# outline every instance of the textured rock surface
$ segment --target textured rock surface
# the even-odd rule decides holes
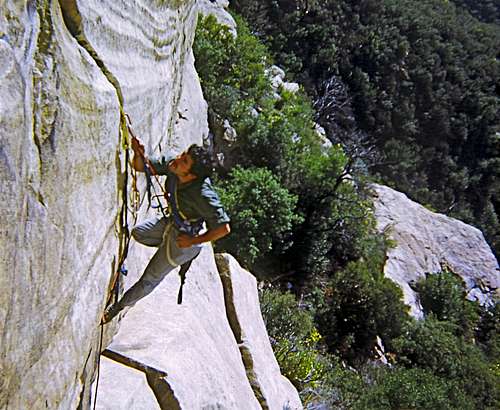
[[[159,410],[160,408],[152,390],[148,386],[145,374],[141,371],[126,367],[104,356],[101,359],[101,372],[99,386],[96,403],[96,409],[103,410],[129,410],[133,409],[154,410]],[[94,393],[93,397],[95,397],[95,388]]]
[[[274,355],[260,310],[256,278],[251,274],[242,268],[236,260],[229,254],[218,254],[216,258],[217,264],[224,286],[226,307],[230,323],[239,346],[251,385],[263,409],[279,410],[284,409],[296,410],[302,407],[297,391],[290,381],[281,375],[279,367]]]
[[[385,274],[401,286],[403,290],[405,301],[411,308],[411,314],[421,318],[422,312],[416,293],[410,288],[410,283],[424,277],[425,273],[433,273],[441,271],[443,267],[447,267],[462,277],[468,291],[468,297],[486,304],[495,293],[499,295],[500,273],[498,264],[483,236],[479,230],[458,220],[439,214],[431,212],[422,206],[410,200],[403,194],[384,186],[374,185],[375,213],[379,231],[388,233],[390,238],[396,241],[397,246],[388,252],[388,259],[385,266]]]
[[[179,281],[177,270],[168,275],[164,280],[148,297],[141,300],[126,313],[120,324],[120,329],[107,349],[122,356],[125,362],[137,363],[149,369],[148,374],[158,371],[166,373],[166,377],[153,377],[150,386],[158,396],[162,408],[167,409],[260,409],[259,404],[253,393],[245,373],[245,369],[236,343],[227,320],[222,285],[214,260],[213,252],[210,246],[206,246],[198,258],[193,263],[187,276],[182,305],[177,305],[177,296]],[[110,408],[113,404],[106,390],[100,389],[98,400],[104,408]],[[124,402],[130,400],[129,395],[123,395]],[[110,383],[103,379],[104,383],[103,388]],[[130,369],[131,378],[135,371]],[[148,394],[147,388],[143,394]]]
[[[0,19],[0,197],[2,202],[0,236],[0,314],[2,355],[0,361],[0,409],[76,409],[84,395],[83,386],[93,374],[99,320],[118,252],[117,215],[121,208],[119,192],[124,164],[119,132],[120,89],[125,109],[130,115],[137,131],[145,141],[149,152],[175,145],[180,149],[192,142],[193,134],[199,142],[202,132],[193,131],[183,140],[174,135],[183,83],[196,21],[195,1],[52,1],[24,2],[2,1]],[[146,256],[132,248],[131,257],[139,263]],[[65,23],[60,5],[64,8]]]

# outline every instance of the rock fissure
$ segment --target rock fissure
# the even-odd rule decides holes
[[[128,141],[125,135],[127,126],[124,114],[124,100],[122,90],[118,80],[115,76],[109,69],[85,36],[83,29],[82,18],[75,0],[59,0],[59,3],[65,24],[68,30],[78,43],[89,55],[95,62],[109,82],[114,88],[116,92],[118,100],[120,113],[120,124],[118,134],[122,140],[118,142],[128,150]],[[123,165],[121,159],[119,151],[117,151],[116,157],[118,198],[122,200],[116,218],[116,226],[118,226],[118,236],[119,240],[118,249],[118,264],[122,263],[123,256],[126,252],[127,244],[129,233],[127,226],[127,195],[126,190],[127,180],[126,169],[122,172]],[[111,274],[111,278],[120,267],[113,263],[113,268]],[[125,166],[127,166],[128,156],[126,153],[124,160]]]
[[[107,349],[102,352],[102,355],[114,361],[135,369],[150,375],[157,378],[162,378],[168,376],[166,372],[156,369],[155,368],[142,363],[129,357],[108,349]]]
[[[224,298],[226,309],[226,313],[230,327],[236,339],[249,382],[252,389],[263,410],[268,410],[269,406],[260,386],[258,382],[258,378],[255,372],[254,363],[251,352],[244,340],[244,336],[237,312],[234,300],[234,294],[231,275],[229,265],[223,255],[215,254],[216,265],[223,284]]]

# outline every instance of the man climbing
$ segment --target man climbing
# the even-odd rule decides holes
[[[134,305],[138,300],[152,292],[168,273],[177,266],[187,264],[201,252],[202,243],[215,241],[230,233],[229,218],[225,212],[216,193],[213,188],[209,177],[212,171],[210,157],[207,151],[196,145],[190,146],[188,150],[173,158],[162,157],[155,159],[150,159],[145,156],[145,147],[139,139],[133,138],[131,143],[134,154],[132,165],[135,170],[145,172],[148,167],[159,175],[167,175],[166,185],[170,212],[168,216],[156,217],[145,221],[132,229],[133,238],[144,245],[158,248],[141,277],[123,296],[119,301],[109,306],[105,311],[102,322],[106,323],[110,321],[125,307]],[[207,230],[202,234],[203,222],[205,222]]]

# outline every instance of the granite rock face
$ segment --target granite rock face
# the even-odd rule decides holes
[[[99,348],[105,349],[117,331],[117,321],[104,327],[103,343],[100,347],[100,319],[126,244],[127,227],[148,216],[145,204],[136,208],[131,199],[132,176],[127,166],[125,112],[130,118],[135,133],[143,139],[149,156],[169,150],[177,153],[193,143],[201,143],[208,133],[207,108],[193,63],[192,46],[199,6],[195,0],[135,1],[60,0],[22,1],[6,0],[1,3],[0,26],[0,198],[2,202],[0,232],[0,409],[87,409],[93,402],[92,383],[95,379]],[[178,277],[173,272],[151,296],[139,302],[125,317],[120,330],[102,359],[97,404],[100,408],[146,409],[199,408],[261,409],[247,376],[245,366],[226,314],[222,286],[210,246],[190,269],[182,306],[176,304]],[[127,276],[120,275],[121,288],[130,286],[140,276],[152,251],[131,241],[128,249]],[[138,175],[137,187],[144,197],[144,178]]]
[[[242,269],[234,258],[229,255],[217,255],[216,264],[211,246],[207,245],[188,271],[182,305],[177,304],[179,277],[176,270],[170,273],[152,293],[128,310],[120,322],[120,329],[104,354],[115,361],[101,361],[102,375],[97,397],[97,409],[129,409],[128,405],[139,397],[144,400],[155,397],[161,409],[230,409],[239,410],[262,409],[281,410],[285,408],[292,410],[303,409],[298,394],[292,383],[282,376],[272,350],[259,307],[256,280],[250,273]],[[122,364],[121,369],[116,369],[116,361]],[[120,384],[114,379],[120,374]],[[142,371],[143,379],[137,376]]]
[[[426,273],[437,273],[446,268],[459,275],[463,280],[467,290],[469,299],[478,301],[483,304],[488,303],[500,293],[500,272],[498,263],[483,235],[479,230],[458,220],[432,212],[415,202],[410,200],[406,195],[384,186],[373,185],[375,212],[379,232],[385,232],[396,242],[396,246],[388,251],[388,257],[385,267],[385,274],[403,288],[405,303],[410,306],[412,315],[422,318],[422,311],[417,295],[410,285],[424,277]]]
[[[143,391],[145,395],[154,392],[162,409],[200,409],[204,408],[237,409],[260,409],[259,404],[250,387],[239,351],[226,316],[222,285],[215,263],[212,248],[207,245],[188,271],[183,293],[183,304],[177,305],[177,294],[179,286],[178,269],[170,273],[152,293],[128,310],[121,320],[119,330],[108,347],[109,354],[130,367],[141,368],[148,378],[150,388]],[[102,409],[114,409],[116,405],[105,390],[98,392],[98,402]],[[129,400],[129,396],[123,396],[123,400]]]
[[[0,7],[0,198],[2,202],[0,236],[0,344],[2,351],[0,362],[0,409],[74,409],[81,405],[89,379],[93,375],[98,336],[98,324],[123,241],[119,226],[125,165],[120,128],[120,106],[130,115],[137,133],[143,138],[150,153],[171,147],[182,147],[202,139],[203,129],[193,132],[183,140],[175,132],[182,93],[185,73],[193,69],[188,67],[197,14],[195,1],[30,1],[5,0]],[[191,113],[190,118],[206,118],[206,113]],[[132,249],[131,256],[138,260],[145,257]]]

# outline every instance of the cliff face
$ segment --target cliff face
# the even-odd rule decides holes
[[[125,155],[124,112],[129,115],[136,133],[144,140],[149,155],[167,150],[180,151],[192,143],[200,143],[208,133],[206,106],[194,67],[191,49],[199,6],[195,0],[129,1],[58,0],[24,1],[5,0],[0,4],[0,198],[2,202],[0,232],[0,347],[0,409],[88,409],[98,356],[99,322],[119,262],[126,248],[127,226],[147,216],[144,204],[138,211],[129,198],[131,180]],[[148,368],[151,357],[162,371],[146,375],[153,395],[133,395],[123,408],[133,403],[136,408],[168,408],[175,401],[183,408],[211,407],[240,408],[240,403],[248,403],[248,408],[278,407],[290,402],[293,408],[301,407],[296,390],[276,372],[274,357],[265,356],[272,366],[262,374],[280,381],[262,399],[255,387],[263,384],[250,378],[227,315],[222,284],[210,246],[190,272],[183,305],[176,306],[177,275],[172,274],[145,306],[137,305],[113,340],[114,353],[130,357]],[[100,407],[118,408],[112,397],[124,397],[119,387],[106,389],[107,380],[126,380],[135,370],[104,358]],[[151,252],[131,242],[126,263],[129,274],[122,278],[122,287],[129,287],[140,275]],[[106,327],[103,349],[117,332],[113,325]],[[214,371],[226,372],[217,385],[208,381]],[[137,345],[151,347],[142,355],[136,356]],[[128,393],[145,382],[143,376],[136,385],[132,380]],[[124,351],[124,339],[136,346]],[[139,188],[144,195],[143,178],[138,178]],[[246,292],[255,292],[255,283],[250,283]]]

